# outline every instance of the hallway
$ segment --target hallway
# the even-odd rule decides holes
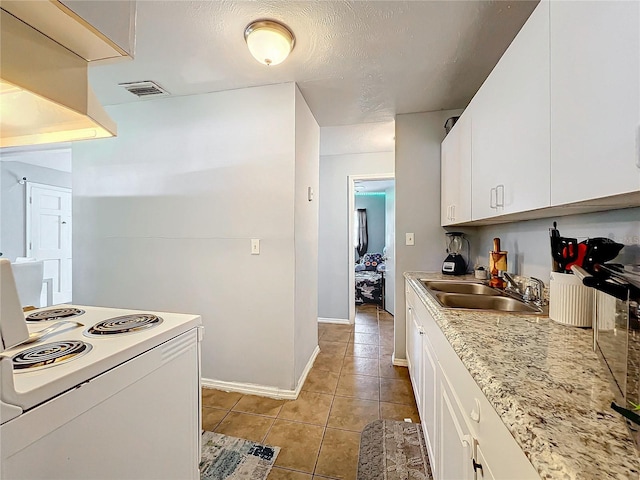
[[[356,479],[360,433],[367,424],[379,418],[402,420],[409,417],[414,423],[419,421],[407,369],[393,366],[390,361],[393,350],[393,317],[375,305],[366,304],[358,307],[355,325],[319,324],[319,345],[321,350],[297,400],[286,401],[207,389],[203,389],[203,429],[282,447],[275,466],[269,476],[269,480],[309,480],[313,476],[340,479]]]

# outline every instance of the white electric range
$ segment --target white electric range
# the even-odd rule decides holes
[[[199,479],[201,418],[200,409],[200,342],[203,331],[200,316],[160,312],[140,311],[73,305],[62,305],[23,313],[10,304],[19,301],[11,295],[13,277],[6,274],[6,265],[0,261],[0,331],[4,338],[0,346],[0,395],[0,479]],[[68,324],[37,342],[14,347],[17,338],[25,338],[21,322],[33,333],[59,321],[79,321],[83,326]]]

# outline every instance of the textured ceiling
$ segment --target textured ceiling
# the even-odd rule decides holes
[[[536,5],[537,1],[330,1],[299,2],[283,1],[138,1],[135,60],[91,66],[90,81],[102,104],[113,104],[142,101],[116,85],[122,82],[153,80],[174,95],[187,95],[293,81],[297,83],[321,127],[392,121],[395,114],[465,107]],[[296,45],[290,57],[281,65],[269,67],[257,63],[248,52],[243,36],[244,27],[253,20],[264,17],[277,19],[288,25],[296,35]]]
[[[395,152],[395,121],[385,122],[358,124],[343,126],[335,126],[323,127],[321,130],[320,143],[320,156],[367,153],[378,152]]]

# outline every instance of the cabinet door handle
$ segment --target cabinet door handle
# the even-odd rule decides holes
[[[452,212],[451,217],[451,221],[455,221],[455,204],[451,206],[451,210]]]
[[[495,188],[491,188],[490,193],[490,208],[495,209],[497,208],[497,189]]]
[[[475,459],[472,459],[472,461],[474,472],[477,472],[477,470],[480,470],[482,473],[483,476],[483,469],[482,465],[476,462]]]
[[[496,208],[499,207],[504,207],[504,201],[505,195],[504,197],[505,188],[503,184],[501,184],[496,187]],[[501,200],[498,200],[498,194],[499,190],[501,192],[500,197]]]
[[[469,447],[469,452],[470,458],[474,459],[473,444],[473,440],[472,436],[467,434],[462,437],[461,442],[464,448],[465,447]]]
[[[475,398],[475,406],[470,413],[470,418],[474,421],[478,423],[480,422],[480,403],[479,399]]]

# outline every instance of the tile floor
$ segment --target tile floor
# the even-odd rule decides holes
[[[379,418],[401,420],[408,418],[417,423],[419,419],[406,367],[394,367],[390,362],[393,349],[393,316],[373,305],[358,306],[355,326],[326,324],[319,324],[319,345],[321,350],[297,400],[285,401],[203,388],[203,429],[281,447],[280,454],[267,480],[309,480],[313,477],[351,480],[356,478],[360,434],[365,425]]]

